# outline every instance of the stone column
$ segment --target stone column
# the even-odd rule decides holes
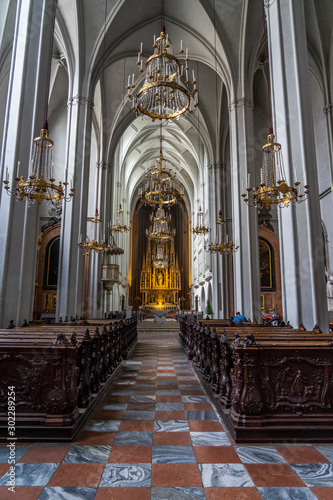
[[[5,178],[5,169],[9,170],[10,187],[14,189],[17,172],[17,161],[21,160],[20,173],[26,180],[28,175],[33,139],[39,135],[45,119],[45,109],[52,36],[53,1],[49,0],[18,0],[17,6],[11,65],[8,89],[1,157],[2,172],[0,196],[1,207],[0,234],[0,327],[6,327],[11,319],[18,326],[25,319],[32,319],[37,251],[38,225],[38,208],[36,204],[30,207],[24,202],[16,201],[15,197],[8,197],[4,190],[2,182]]]
[[[241,196],[250,174],[250,184],[255,183],[252,149],[253,125],[253,104],[245,97],[234,99],[229,105],[231,145],[231,174],[232,208],[233,241],[241,247],[233,256],[234,278],[234,306],[235,312],[239,311],[247,317],[259,321],[260,317],[259,257],[259,252],[257,224],[257,210],[247,205]]]
[[[58,288],[57,313],[57,318],[74,315],[81,316],[83,308],[84,268],[84,255],[77,242],[82,234],[82,240],[85,240],[86,232],[88,196],[89,184],[89,173],[92,112],[93,104],[90,98],[77,94],[68,100],[68,124],[66,170],[68,179],[74,178],[75,193],[71,202],[64,204],[63,209],[60,245]]]
[[[294,168],[301,185],[310,184],[310,194],[308,200],[297,206],[279,209],[279,226],[283,303],[284,318],[296,326],[302,321],[309,330],[318,322],[323,331],[328,331],[328,325],[322,237],[314,136],[309,77],[308,53],[303,0],[274,0],[265,4],[268,20],[268,38],[269,42],[273,119],[273,123],[277,142],[281,142],[287,181],[290,185],[295,181]]]

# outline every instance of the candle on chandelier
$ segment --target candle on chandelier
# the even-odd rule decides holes
[[[192,75],[193,83],[195,80],[195,73],[193,69],[192,71]]]
[[[135,80],[135,76],[133,73],[132,78],[132,85],[134,85]]]
[[[180,43],[180,49],[182,52],[183,48],[183,40],[181,40]]]
[[[18,179],[19,175],[20,165],[20,161],[18,161],[17,166],[17,174],[16,176]]]
[[[140,48],[140,53],[144,52],[143,51],[143,44],[141,41]]]
[[[188,57],[188,48],[186,48],[186,60]]]
[[[130,74],[128,77],[128,86],[130,86]]]

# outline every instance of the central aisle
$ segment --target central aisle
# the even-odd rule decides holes
[[[152,500],[297,500],[327,500],[333,497],[332,466],[333,446],[288,445],[236,446],[221,424],[213,408],[198,381],[190,363],[178,343],[178,332],[160,331],[140,332],[138,344],[133,358],[125,362],[120,375],[76,441],[71,444],[21,446],[22,453],[17,468],[17,495],[26,500]],[[6,499],[11,497],[1,480],[0,497]]]

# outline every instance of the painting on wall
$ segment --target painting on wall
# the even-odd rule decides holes
[[[259,246],[260,268],[261,291],[275,291],[275,283],[274,260],[274,255],[273,250],[269,242],[263,238],[259,238]]]
[[[57,288],[58,269],[59,253],[59,246],[60,238],[61,237],[57,236],[51,240],[48,244],[46,250],[45,258],[44,279],[44,283],[43,288],[46,290],[53,290]]]

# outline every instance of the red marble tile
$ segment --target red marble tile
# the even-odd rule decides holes
[[[181,396],[172,396],[156,395],[156,402],[166,402],[164,403],[173,402],[182,402]]]
[[[62,463],[55,472],[49,481],[47,486],[77,486],[82,487],[87,486],[94,487],[98,487],[106,464],[84,463],[85,464],[70,463]]]
[[[175,370],[173,369],[168,369],[162,370],[164,369],[159,369],[158,372],[158,374],[168,373],[172,374],[170,373],[175,373]]]
[[[135,385],[155,385],[155,379],[151,379],[153,380],[137,380]]]
[[[175,487],[179,486],[190,487],[202,487],[202,482],[200,473],[197,464],[152,464],[152,480],[151,485],[158,487],[169,487],[173,486]]]
[[[193,420],[189,420],[188,423],[191,432],[224,432],[224,429],[221,423],[217,421],[207,421]]]
[[[30,448],[18,462],[29,463],[44,463],[42,462],[51,463],[60,463],[64,458],[70,449],[71,445],[35,445]]]
[[[189,432],[154,432],[153,439],[153,445],[156,446],[192,446],[191,436]]]
[[[333,487],[313,487],[309,489],[314,493],[318,500],[332,500],[333,498]]]
[[[229,446],[194,446],[193,449],[196,457],[197,463],[241,463],[240,459],[233,447]]]
[[[133,393],[131,394],[138,395],[155,395],[156,393],[155,387],[154,389],[141,389],[137,390]]]
[[[182,396],[190,396],[203,395],[204,397],[205,393],[201,390],[180,390]]]
[[[306,485],[289,464],[244,464],[256,487],[305,487]]]
[[[0,478],[9,470],[10,466],[8,463],[0,463]],[[7,441],[6,446],[8,443]]]
[[[119,430],[121,432],[153,432],[154,430],[154,421],[152,420],[140,420],[125,420],[121,422]]]
[[[311,446],[312,447],[304,446],[290,446],[286,445],[284,446],[277,446],[276,449],[283,457],[288,463],[329,463],[329,460],[324,457],[321,453]]]
[[[152,463],[152,446],[113,446],[109,457],[108,462],[115,463]]]
[[[156,411],[155,414],[155,419],[158,420],[186,420],[186,415],[184,411]]]
[[[109,395],[102,399],[103,403],[125,403],[129,401],[130,397],[130,395],[125,395],[117,396],[113,395],[111,396]]]
[[[112,445],[115,438],[116,432],[104,432],[86,431],[82,431],[77,437],[74,444],[83,445]]]
[[[98,489],[94,500],[150,500],[151,496],[150,492],[150,488],[142,487],[127,487],[123,488],[117,487],[103,487]]]
[[[261,500],[261,497],[256,488],[252,487],[224,487],[220,488],[214,487],[206,488],[204,490],[206,496],[206,500]]]
[[[41,493],[44,488],[44,486],[40,487],[15,487],[15,493],[8,490],[8,487],[0,487],[0,496],[1,500],[37,500]]]
[[[184,410],[187,411],[195,410],[196,411],[214,411],[214,409],[210,403],[184,403]]]

